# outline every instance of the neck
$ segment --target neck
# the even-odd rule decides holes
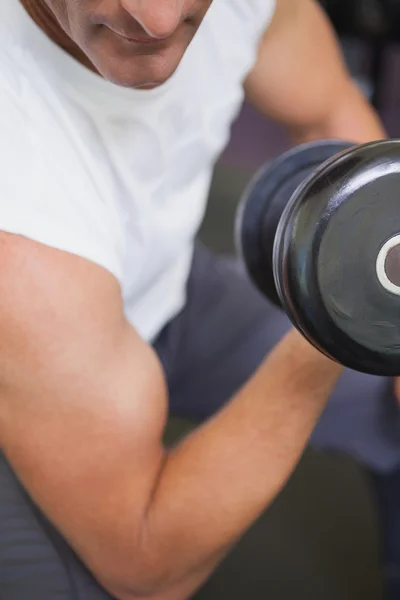
[[[33,20],[51,40],[76,60],[89,69],[97,73],[96,69],[79,47],[73,41],[62,28],[55,17],[47,6],[44,0],[16,0],[19,1]]]

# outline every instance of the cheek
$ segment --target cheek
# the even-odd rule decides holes
[[[213,1],[214,0],[202,0],[201,5],[201,7],[199,11],[202,19],[204,18]]]
[[[77,36],[82,28],[85,21],[84,13],[87,13],[94,1],[92,0],[45,0],[47,5],[65,32],[73,39]]]
[[[71,3],[71,0],[67,0],[67,2],[64,0],[44,0],[51,13],[66,32],[69,33],[69,20],[68,13],[67,4]]]
[[[94,2],[91,0],[48,0],[55,5],[60,23],[63,28],[73,41],[80,46],[85,37],[85,23],[87,23],[87,16],[91,9]]]

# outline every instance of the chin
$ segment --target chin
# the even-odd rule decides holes
[[[114,84],[119,86],[128,88],[149,89],[158,87],[167,81],[175,72],[185,52],[174,48],[168,51],[155,54],[130,56],[126,56],[122,57],[117,54],[113,58],[109,53],[105,55],[90,57],[96,69],[100,75]]]
[[[109,81],[115,85],[120,87],[143,90],[148,90],[156,88],[164,84],[171,77],[173,73],[169,75],[162,78],[155,80],[152,78],[139,78],[131,73],[127,74],[123,73],[110,73],[100,73],[103,77],[105,79]]]
[[[152,89],[165,83],[174,73],[178,65],[163,68],[156,71],[152,69],[150,70],[137,69],[135,64],[128,65],[123,68],[113,68],[109,66],[99,65],[97,69],[100,75],[112,83],[121,87],[143,89]]]

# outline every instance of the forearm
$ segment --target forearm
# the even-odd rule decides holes
[[[293,331],[275,347],[253,377],[220,412],[168,453],[161,444],[167,400],[161,368],[153,352],[127,326],[122,333],[91,342],[78,356],[62,338],[69,353],[39,351],[40,361],[24,360],[25,369],[12,369],[18,375],[11,389],[3,384],[0,406],[1,445],[12,466],[31,496],[59,530],[103,586],[114,596],[121,599],[181,600],[188,597],[208,576],[232,545],[278,494],[296,464],[341,369],[310,346],[297,331]],[[93,352],[103,347],[112,349],[93,358]]]
[[[307,122],[301,125],[293,126],[288,126],[289,133],[294,144],[320,139],[336,138],[362,143],[386,138],[387,136],[382,123],[375,111],[356,84],[350,80],[343,87],[343,91],[337,97],[333,106],[320,120]]]
[[[189,596],[206,578],[229,549],[281,490],[299,458],[341,369],[308,345],[297,332],[292,332],[260,368],[256,374],[231,402],[211,420],[199,428],[168,455],[143,523],[140,551],[142,574],[147,573],[148,582],[142,579],[142,589],[155,597],[181,599]],[[130,578],[126,578],[126,590],[120,589],[117,594],[122,598],[138,596],[127,596]]]

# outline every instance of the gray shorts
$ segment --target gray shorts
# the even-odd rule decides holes
[[[250,376],[263,358],[290,327],[287,317],[258,293],[248,278],[240,262],[230,257],[218,257],[197,245],[187,291],[187,301],[185,309],[165,327],[154,346],[166,371],[169,388],[171,413],[199,422],[216,412]],[[400,413],[393,394],[391,380],[346,370],[333,393],[326,409],[312,435],[311,441],[314,447],[348,453],[371,468],[387,472],[400,464]]]

